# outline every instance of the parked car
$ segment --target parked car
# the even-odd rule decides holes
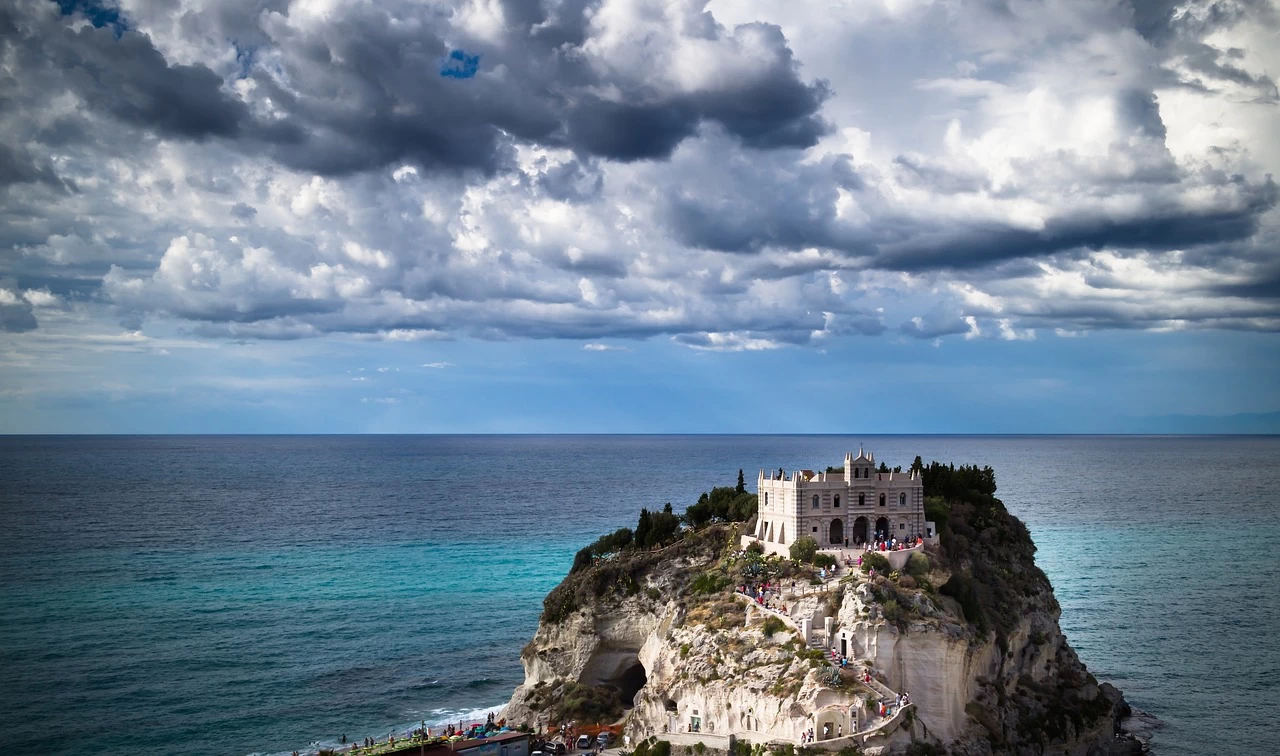
[[[587,734],[579,735],[576,745],[578,749],[583,750],[592,748],[594,744],[594,736]]]
[[[602,746],[608,746],[613,740],[613,735],[610,731],[604,730],[597,735],[597,742]]]
[[[541,744],[541,750],[552,756],[564,756],[568,750],[563,742],[549,741]]]

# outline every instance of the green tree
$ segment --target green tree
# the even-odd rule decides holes
[[[887,558],[878,552],[871,551],[863,555],[862,571],[866,572],[874,568],[880,574],[886,574],[891,571],[891,566]]]
[[[648,547],[649,543],[650,534],[652,530],[652,516],[646,508],[642,508],[634,535],[634,540],[637,546],[644,548]]]
[[[793,560],[805,563],[811,563],[817,551],[818,545],[815,539],[808,536],[804,536],[795,540],[790,547],[790,555]]]
[[[737,478],[736,491],[737,494],[745,494],[746,492],[744,473],[743,469],[739,469]]]
[[[924,465],[921,457],[917,455],[914,460],[909,470],[912,472],[918,473],[923,471]]]
[[[570,572],[575,573],[587,568],[593,564],[593,556],[590,547],[584,547],[576,553]]]
[[[878,472],[882,473],[886,473],[890,472],[890,470],[886,463],[882,461],[879,466]]]

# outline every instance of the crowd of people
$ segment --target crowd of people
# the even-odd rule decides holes
[[[383,752],[384,749],[395,749],[397,742],[403,745],[428,744],[433,741],[440,741],[458,739],[476,739],[485,737],[489,734],[506,730],[506,719],[496,719],[494,713],[490,712],[483,724],[477,723],[469,726],[453,725],[432,729],[423,721],[419,727],[398,736],[394,733],[389,734],[385,740],[367,736],[358,744],[352,744],[345,752],[352,754],[371,754]],[[346,735],[342,734],[340,743],[347,743]],[[299,756],[296,750],[292,756]]]
[[[783,587],[781,583],[766,581],[759,584],[741,584],[735,587],[735,591],[753,599],[758,605],[784,615],[788,614],[787,608],[781,599]],[[791,581],[791,589],[794,594],[794,581]]]
[[[923,545],[924,541],[923,537],[917,536],[906,539],[899,539],[895,537],[890,537],[884,534],[877,533],[875,541],[867,546],[867,550],[882,552],[903,550],[913,548],[917,546]]]

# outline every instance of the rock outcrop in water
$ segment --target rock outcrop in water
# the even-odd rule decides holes
[[[539,724],[624,718],[632,742],[650,735],[680,743],[724,748],[729,734],[756,744],[799,745],[807,732],[830,734],[812,745],[835,750],[852,746],[865,752],[979,754],[1120,754],[1141,752],[1141,744],[1116,732],[1128,709],[1118,689],[1096,681],[1069,646],[1058,625],[1060,611],[1046,576],[1034,564],[1034,546],[1024,526],[990,494],[976,494],[944,502],[939,515],[942,544],[903,572],[871,577],[857,571],[793,597],[786,589],[774,602],[786,615],[773,614],[733,590],[752,576],[774,570],[774,582],[808,584],[807,575],[786,561],[766,561],[737,547],[742,524],[719,524],[698,529],[659,550],[628,550],[570,575],[546,597],[541,623],[522,655],[526,676],[503,713],[510,721]],[[912,705],[881,718],[876,703],[908,690]],[[827,662],[828,648],[845,649],[852,668],[841,672]]]

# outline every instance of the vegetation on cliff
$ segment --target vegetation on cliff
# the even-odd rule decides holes
[[[621,528],[596,540],[576,553],[571,573],[579,572],[589,567],[598,560],[630,550],[650,549],[667,545],[685,535],[685,526],[696,529],[712,523],[747,522],[756,516],[757,496],[746,492],[742,469],[738,471],[737,486],[714,487],[710,492],[703,492],[695,504],[689,506],[683,514],[676,515],[669,501],[661,510],[652,511],[642,507],[635,529]]]
[[[996,489],[995,471],[989,466],[943,464],[935,461],[925,466],[918,456],[911,468],[922,473],[927,518],[936,524],[941,541],[941,556],[952,577],[938,589],[944,595],[954,598],[962,608],[966,620],[982,634],[993,629],[1002,648],[1006,643],[1008,635],[1018,623],[1029,600],[1051,591],[1047,578],[1034,562],[1035,546],[1024,524],[1008,512],[1002,502],[994,496]]]

